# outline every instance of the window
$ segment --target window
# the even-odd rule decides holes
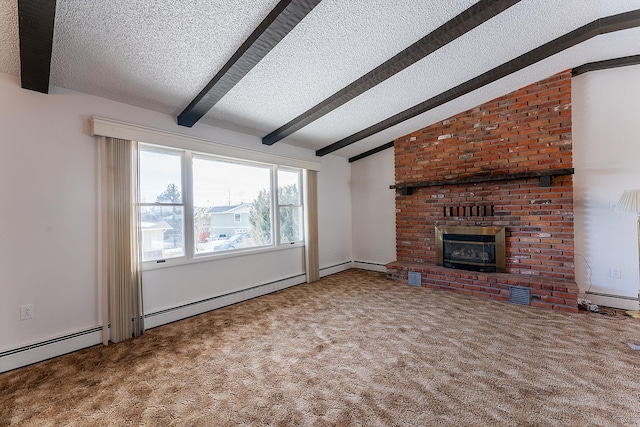
[[[182,150],[176,150],[141,144],[140,165],[141,177],[141,221],[143,232],[143,261],[159,261],[171,258],[212,256],[220,253],[295,243],[303,241],[303,208],[301,196],[301,170],[269,164],[236,160]]]
[[[180,257],[185,255],[185,229],[184,218],[185,208],[183,194],[183,156],[181,152],[157,148],[149,146],[145,146],[140,148],[140,183],[142,248],[142,257],[143,261]]]
[[[194,155],[193,160],[194,227],[196,242],[196,254],[270,245],[272,241],[271,234],[271,181],[272,165],[234,162],[203,155]]]

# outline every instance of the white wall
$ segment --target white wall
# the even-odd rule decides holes
[[[54,87],[48,95],[20,89],[18,77],[0,74],[0,231],[0,372],[100,342],[99,333],[95,329],[101,325],[100,291],[98,281],[98,196],[98,154],[95,139],[90,136],[88,119],[93,115],[291,157],[322,162],[319,177],[321,267],[351,262],[351,213],[348,162],[332,155],[317,159],[312,151],[280,144],[270,147],[263,146],[258,138],[199,124],[190,129],[177,126],[173,117],[100,98]],[[145,314],[156,314],[160,311],[187,305],[176,312],[154,316],[148,323],[152,326],[219,306],[220,302],[209,301],[195,306],[190,304],[236,291],[238,298],[257,296],[256,286],[264,285],[264,292],[304,281],[303,248],[297,247],[277,251],[145,271],[144,276]],[[25,304],[34,304],[34,319],[19,320],[19,306]],[[58,337],[65,337],[61,342],[49,342]],[[23,348],[35,343],[33,350]],[[68,338],[78,331],[79,337]]]
[[[572,96],[573,112],[574,197],[576,244],[576,274],[580,290],[587,293],[588,298],[598,304],[629,309],[638,309],[637,295],[639,287],[638,260],[638,239],[636,225],[637,216],[632,213],[615,212],[615,205],[624,189],[640,189],[640,137],[638,131],[638,123],[640,119],[640,65],[590,72],[574,78]],[[611,268],[620,270],[621,278],[612,278]],[[592,274],[589,279],[589,266]]]
[[[394,170],[394,149],[388,149],[351,163],[351,178],[353,229],[353,250],[354,266],[379,271],[386,271],[384,265],[396,259],[395,220],[395,191],[388,187],[395,183]]]
[[[54,94],[49,97],[34,92],[20,90],[18,78],[0,73],[0,223],[0,351],[17,347],[92,327],[100,324],[96,261],[97,248],[96,203],[96,170],[97,155],[96,146],[87,135],[88,123],[79,112],[86,108],[91,112],[90,103],[83,102],[76,106],[80,98],[73,94],[67,95]],[[34,319],[23,321],[19,320],[19,305],[34,304]]]

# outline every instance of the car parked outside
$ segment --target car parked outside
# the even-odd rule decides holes
[[[205,240],[205,242],[210,242],[219,240],[223,240],[228,238],[227,234],[221,233],[219,234],[210,234]]]
[[[225,250],[240,248],[244,247],[246,240],[246,236],[243,234],[236,234],[231,237],[223,241],[218,242],[213,248],[214,251]]]

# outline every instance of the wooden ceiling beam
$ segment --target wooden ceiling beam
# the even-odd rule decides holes
[[[21,76],[21,88],[48,94],[49,86],[56,4],[56,0],[18,0],[19,37]]]
[[[394,56],[355,81],[263,138],[262,143],[266,145],[271,145],[283,139],[384,81],[403,70],[497,15],[520,1],[521,0],[481,0]]]
[[[223,67],[177,118],[178,125],[191,127],[199,120],[225,95],[259,62],[321,1],[319,0],[281,0],[233,55]]]
[[[536,63],[560,52],[599,35],[640,26],[640,9],[632,11],[598,19],[515,58],[476,77],[371,126],[343,139],[320,149],[316,151],[316,156],[324,156],[410,119],[471,92]]]
[[[632,55],[634,56],[629,56],[594,62],[588,63],[575,68],[572,71],[572,77],[574,77],[588,72],[607,69],[616,68],[640,64],[640,55]]]
[[[362,159],[370,156],[377,153],[385,150],[389,148],[393,148],[394,146],[394,141],[391,141],[375,148],[367,151],[358,155],[352,157],[348,159],[348,162],[351,163]]]

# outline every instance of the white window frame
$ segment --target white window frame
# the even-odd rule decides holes
[[[233,254],[239,252],[255,252],[261,249],[269,249],[274,246],[273,207],[273,198],[272,200],[274,168],[278,166],[262,162],[249,161],[238,159],[213,155],[208,153],[196,152],[189,151],[190,160],[190,168],[191,166],[190,175],[191,181],[190,188],[191,195],[193,198],[193,158],[195,157],[212,159],[212,161],[236,164],[264,168],[270,171],[269,179],[270,185],[270,208],[271,234],[272,232],[271,244],[255,246],[237,249],[230,249],[218,252],[209,252],[195,253],[195,239],[191,258],[195,259],[208,258],[214,257],[219,258],[229,254]],[[194,210],[194,203],[190,203],[190,207],[192,212],[191,220],[192,234],[193,239],[195,238]]]
[[[150,269],[201,261],[245,255],[249,253],[277,250],[285,248],[304,246],[304,223],[300,229],[301,237],[300,241],[280,243],[280,218],[279,213],[280,207],[301,207],[304,213],[302,180],[303,170],[295,167],[278,165],[219,156],[210,154],[140,142],[140,150],[144,150],[148,146],[151,151],[164,152],[181,155],[182,181],[182,203],[184,215],[184,256],[147,261],[143,262],[143,269]],[[241,164],[244,165],[267,166],[270,171],[270,204],[271,210],[270,214],[271,226],[271,244],[252,247],[226,250],[218,252],[212,252],[196,253],[193,192],[193,160],[195,156],[210,158],[215,161]],[[300,205],[278,205],[278,173],[279,169],[297,173]],[[153,203],[141,203],[140,206],[157,206],[165,204]],[[166,204],[169,207],[175,204]]]
[[[143,265],[160,263],[164,263],[170,260],[183,260],[190,257],[189,249],[187,243],[190,234],[193,235],[193,225],[189,232],[189,223],[187,222],[188,212],[187,214],[190,199],[187,180],[188,176],[186,169],[188,153],[184,150],[176,149],[169,147],[160,146],[153,144],[142,143],[138,144],[138,151],[145,151],[161,153],[173,155],[179,155],[180,159],[181,177],[180,187],[182,192],[181,196],[182,203],[141,202],[139,202],[140,210],[145,207],[182,207],[183,213],[183,255],[156,260],[143,261]],[[136,157],[140,162],[140,154]],[[138,170],[141,168],[138,163]],[[193,216],[193,211],[190,215]]]
[[[303,202],[304,198],[303,187],[303,172],[301,169],[283,166],[278,166],[274,173],[274,177],[276,181],[274,186],[275,190],[274,207],[275,215],[275,219],[277,222],[277,246],[288,246],[304,242],[305,238],[304,213],[304,207]],[[280,207],[301,207],[301,216],[303,223],[301,224],[300,235],[300,240],[293,242],[287,242],[283,243],[281,242],[280,223]],[[298,183],[297,181],[299,196],[299,204],[280,204],[278,198],[279,190],[278,175],[278,171],[285,171],[297,173],[298,177]]]

